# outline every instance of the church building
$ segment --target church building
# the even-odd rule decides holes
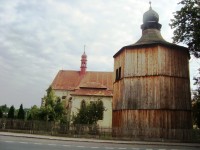
[[[81,65],[80,70],[76,71],[68,70],[60,70],[53,81],[51,85],[56,95],[60,97],[64,103],[71,116],[75,115],[83,102],[89,103],[93,101],[101,100],[106,110],[104,112],[103,119],[98,121],[98,124],[102,127],[112,127],[113,136],[121,138],[122,137],[129,137],[137,139],[152,139],[161,140],[165,139],[176,140],[186,140],[190,139],[190,133],[192,128],[191,111],[191,98],[189,72],[189,62],[190,56],[187,48],[165,41],[160,32],[162,26],[159,22],[159,17],[158,13],[154,11],[150,5],[149,10],[143,14],[143,23],[141,26],[142,32],[142,36],[136,43],[122,47],[114,56],[114,72],[103,72],[87,71],[87,56],[84,52],[81,58]]]
[[[105,108],[103,119],[97,122],[99,126],[104,127],[112,127],[112,107],[113,85],[113,72],[103,72],[87,71],[87,56],[84,51],[83,55],[81,57],[81,66],[79,71],[67,70],[60,70],[53,81],[51,85],[53,90],[54,90],[56,96],[59,96],[64,104],[69,115],[69,120],[71,120],[73,115],[76,115],[81,106],[81,105],[84,101],[86,104],[91,102],[100,100],[102,101]]]

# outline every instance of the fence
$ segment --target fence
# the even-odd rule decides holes
[[[0,131],[15,132],[25,133],[36,134],[52,135],[57,136],[77,137],[97,138],[111,138],[112,136],[112,128],[106,128],[100,127],[96,125],[77,125],[61,124],[57,122],[36,121],[32,121],[14,120],[4,119],[0,119]]]
[[[12,120],[4,119],[0,119],[0,131],[15,132],[23,133],[38,134],[47,135],[60,136],[71,137],[75,137],[82,138],[80,137],[88,138],[109,139],[116,140],[114,139],[133,140],[146,140],[153,141],[151,140],[158,141],[169,140],[162,137],[159,137],[155,139],[152,138],[147,136],[148,133],[157,132],[157,131],[161,132],[161,130],[164,134],[165,131],[170,129],[149,129],[143,130],[145,131],[140,133],[138,129],[127,129],[122,131],[121,129],[115,128],[110,128],[100,127],[97,125],[77,125],[61,124],[57,122],[34,121]],[[200,142],[200,130],[196,128],[196,130],[193,129],[186,132],[190,132],[191,139],[190,142]],[[120,136],[121,132],[123,132],[127,133],[126,136]],[[172,132],[173,134],[173,130],[169,130],[171,131],[167,131],[168,133]],[[174,139],[169,139],[172,140]]]

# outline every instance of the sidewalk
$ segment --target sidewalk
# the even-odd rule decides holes
[[[200,143],[184,143],[162,142],[156,142],[138,141],[130,141],[112,140],[106,140],[94,139],[76,138],[61,137],[51,136],[40,135],[30,134],[15,133],[7,132],[0,132],[0,136],[6,136],[21,137],[32,138],[43,139],[56,140],[69,141],[86,142],[106,143],[124,144],[142,145],[155,145],[172,146],[178,146],[195,147],[200,147]]]

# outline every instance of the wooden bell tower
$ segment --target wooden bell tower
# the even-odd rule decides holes
[[[160,32],[161,26],[159,23],[159,15],[151,7],[143,16],[143,24],[141,25],[142,35],[140,39],[134,44],[122,47],[114,56],[114,75],[115,79],[114,83],[113,106],[113,136],[120,137],[131,137],[137,139],[157,139],[186,140],[190,139],[190,132],[192,127],[191,112],[191,96],[190,91],[189,68],[189,62],[190,56],[187,48],[170,43],[163,39]]]

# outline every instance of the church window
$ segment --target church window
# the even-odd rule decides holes
[[[57,98],[57,103],[60,103],[61,101],[60,97]]]
[[[81,103],[81,107],[80,105],[81,109],[86,108],[86,104],[85,100],[82,100]]]
[[[103,101],[99,99],[97,103],[97,110],[99,114],[98,115],[100,120],[103,120],[104,113],[105,109],[104,106]]]
[[[66,99],[66,96],[62,96],[62,99]]]

